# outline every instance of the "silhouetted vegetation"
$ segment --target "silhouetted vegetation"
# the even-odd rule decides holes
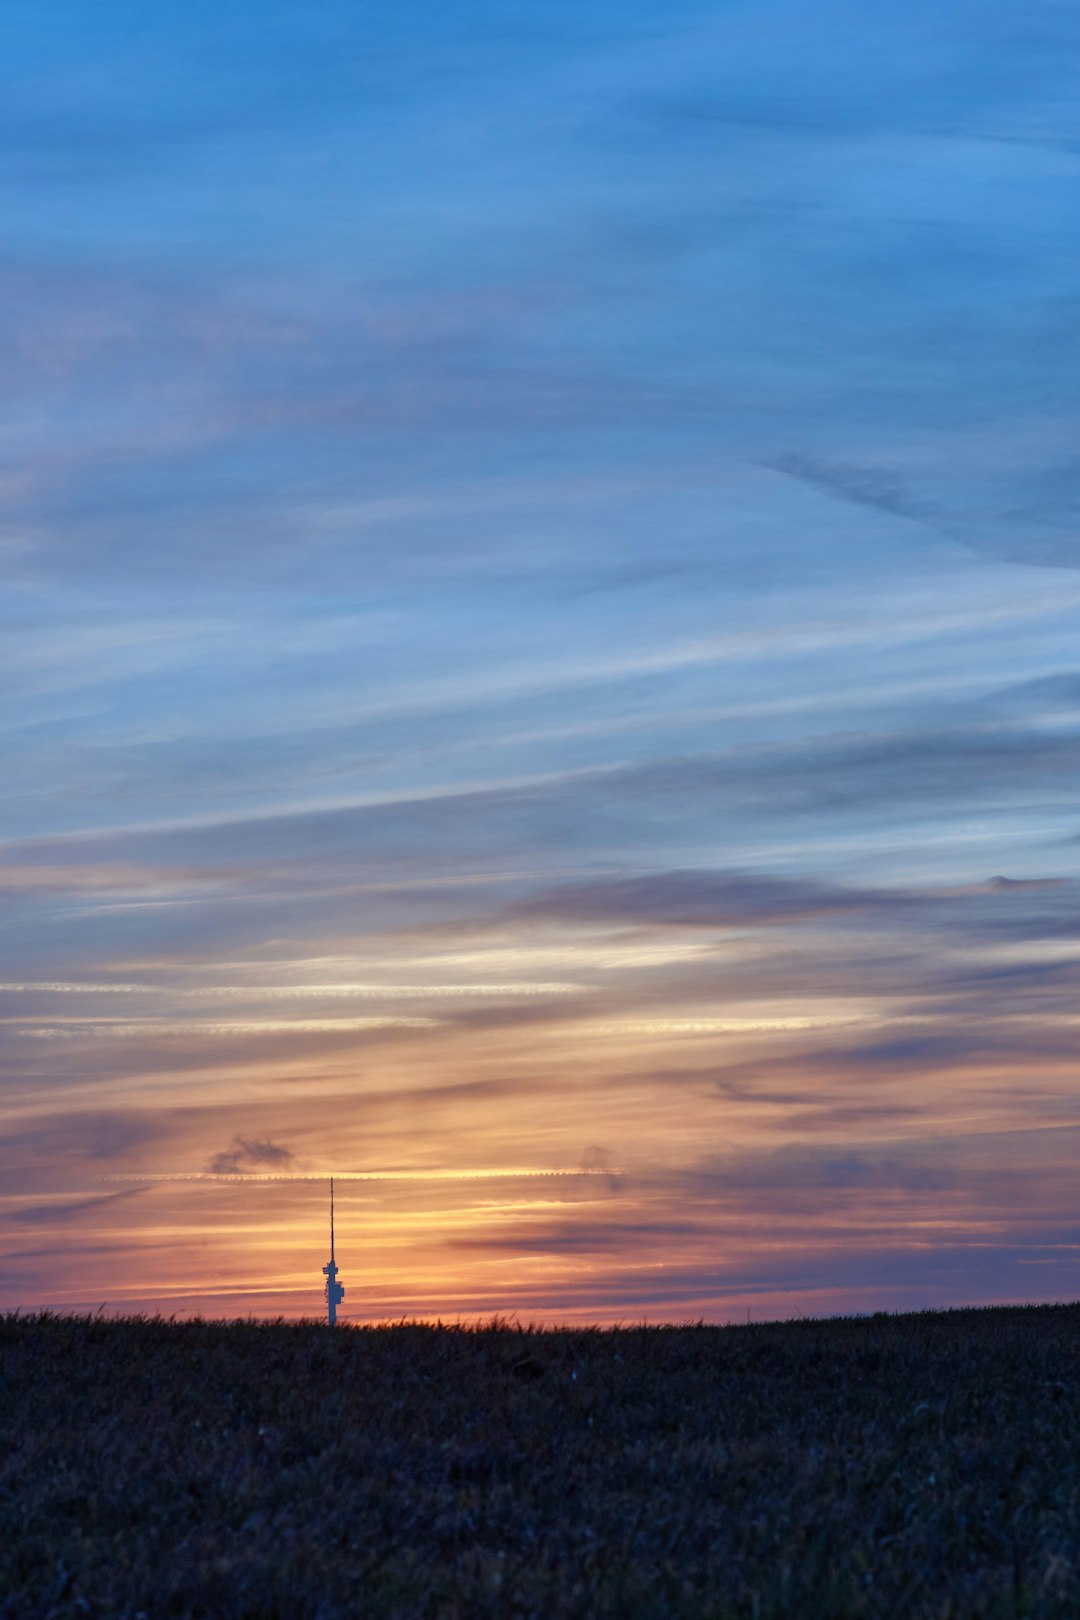
[[[799,1617],[1071,1617],[1080,1614],[1080,1305],[920,1314],[757,1326],[561,1331],[404,1326],[376,1329],[34,1316],[0,1318],[0,1613],[8,1620],[93,1616],[332,1620],[336,1616],[563,1620],[567,1617]]]

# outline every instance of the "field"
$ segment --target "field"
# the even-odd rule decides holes
[[[1080,1305],[883,1316],[756,1326],[530,1331],[499,1323],[478,1330],[410,1325],[376,1328],[19,1316],[0,1318],[0,1614],[8,1620],[78,1617],[422,1617],[438,1620],[587,1617],[918,1617],[1075,1616],[1080,1613]]]

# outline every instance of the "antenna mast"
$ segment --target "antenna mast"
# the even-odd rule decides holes
[[[325,1296],[327,1304],[328,1324],[332,1327],[336,1322],[336,1307],[342,1302],[345,1292],[344,1287],[337,1279],[338,1271],[335,1258],[334,1207],[334,1185],[332,1176],[330,1182],[330,1229],[331,1249],[330,1260],[322,1269],[326,1277]]]

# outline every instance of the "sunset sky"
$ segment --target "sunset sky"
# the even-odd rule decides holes
[[[322,1173],[394,1172],[338,1188],[338,1245],[347,1320],[513,1314],[535,1321],[725,1320],[1080,1295],[1080,465],[1077,430],[1080,359],[1080,10],[1066,0],[671,0],[320,0],[6,1],[0,110],[0,686],[0,1307],[318,1315],[326,1253],[326,1193]]]

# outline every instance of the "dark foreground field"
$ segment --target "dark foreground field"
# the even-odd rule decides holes
[[[750,1327],[527,1332],[500,1325],[478,1331],[406,1326],[384,1329],[27,1317],[0,1319],[0,1616],[48,1616],[447,1617],[627,1617],[1058,1616],[1080,1616],[1080,1306],[959,1312]]]

